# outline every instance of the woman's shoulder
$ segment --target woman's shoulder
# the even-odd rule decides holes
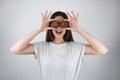
[[[74,41],[70,42],[69,41],[69,46],[74,47],[74,48],[81,47],[86,45],[86,43]]]

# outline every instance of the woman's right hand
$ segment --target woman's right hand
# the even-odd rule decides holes
[[[48,26],[50,21],[55,20],[53,19],[49,19],[51,15],[52,12],[47,13],[49,12],[47,10],[44,15],[43,12],[41,13],[42,17],[42,23],[40,27],[40,31],[43,31],[41,32],[52,29],[54,28]]]

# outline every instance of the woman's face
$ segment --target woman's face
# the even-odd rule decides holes
[[[53,29],[52,31],[56,39],[57,38],[63,38],[64,34],[66,33],[66,29],[65,28],[61,28],[59,25],[58,27]],[[57,16],[55,17],[56,21],[60,22],[64,20],[65,19],[61,16]]]

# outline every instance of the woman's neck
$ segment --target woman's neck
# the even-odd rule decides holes
[[[56,39],[55,37],[55,41],[54,39],[53,43],[60,44],[65,42],[63,38]]]

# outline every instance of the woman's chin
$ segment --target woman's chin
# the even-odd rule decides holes
[[[58,39],[63,38],[63,36],[58,35],[54,37]]]
[[[61,34],[55,34],[55,38],[63,38],[63,35]]]

